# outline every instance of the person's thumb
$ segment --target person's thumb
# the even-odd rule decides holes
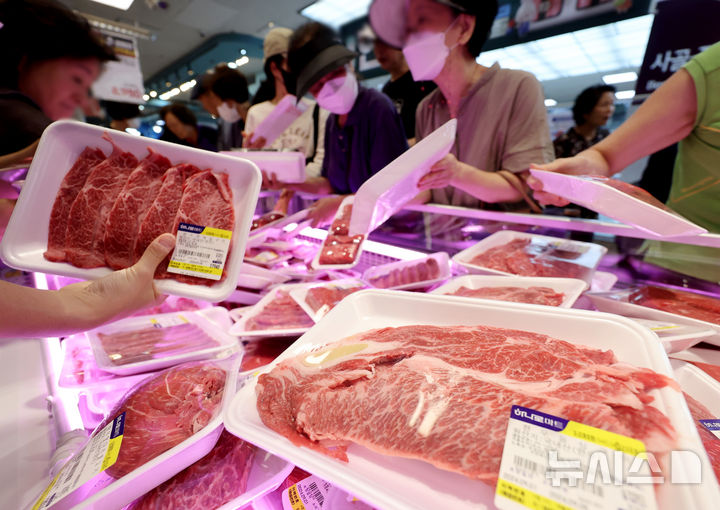
[[[147,248],[137,264],[142,267],[147,269],[153,272],[159,263],[165,259],[165,258],[175,246],[175,237],[169,233],[165,233],[153,240],[153,241]]]

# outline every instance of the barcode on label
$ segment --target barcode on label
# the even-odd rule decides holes
[[[73,480],[75,473],[79,467],[80,466],[80,462],[74,461],[72,466],[71,466],[66,479],[69,480]]]
[[[539,465],[535,462],[521,456],[515,455],[513,460],[513,464],[518,468],[525,469],[538,472],[540,469]]]
[[[321,507],[324,502],[324,496],[322,492],[319,488],[316,482],[313,482],[308,485],[308,492],[310,496],[318,502]]]
[[[179,249],[178,252],[179,255],[197,257],[207,259],[213,258],[213,254],[194,251],[193,250]]]

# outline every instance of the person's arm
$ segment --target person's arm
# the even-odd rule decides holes
[[[163,234],[152,242],[138,262],[129,268],[117,271],[98,280],[75,283],[56,291],[37,290],[0,281],[0,338],[66,335],[91,329],[109,321],[121,318],[146,307],[158,304],[166,298],[158,293],[153,284],[153,278],[156,267],[173,248],[176,239],[170,234]]]
[[[13,165],[24,163],[32,158],[36,151],[39,141],[39,139],[28,146],[18,151],[8,154],[0,155],[0,168],[7,167]]]
[[[695,125],[697,113],[697,100],[695,87],[692,77],[684,68],[673,75],[645,101],[631,117],[601,142],[571,158],[559,159],[547,164],[532,165],[533,168],[575,175],[594,175],[611,176],[621,171],[635,161],[681,140],[691,133]],[[535,190],[534,197],[545,204],[564,205],[568,202],[542,191],[542,183],[531,177],[527,183]]]
[[[450,186],[457,188],[485,202],[491,203],[510,202],[516,202],[523,199],[520,193],[504,178],[497,173],[484,171],[465,163],[461,162],[452,154],[448,154],[433,165],[428,173],[422,177],[418,183],[418,188],[422,191]]]

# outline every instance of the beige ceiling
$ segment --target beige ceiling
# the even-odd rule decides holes
[[[242,33],[262,38],[267,31],[269,23],[294,28],[309,20],[297,14],[299,10],[309,4],[313,0],[164,0],[168,7],[164,9],[149,6],[158,4],[160,0],[135,0],[127,12],[88,0],[61,0],[64,4],[73,9],[114,21],[134,25],[150,30],[155,40],[139,40],[139,47],[143,77],[148,78],[201,44],[213,35],[230,32]]]

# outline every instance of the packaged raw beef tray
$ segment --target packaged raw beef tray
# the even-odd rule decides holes
[[[58,121],[45,130],[0,248],[0,254],[6,263],[17,268],[88,279],[101,277],[113,270],[128,267],[136,262],[153,239],[165,231],[177,236],[176,248],[156,272],[156,286],[162,292],[215,301],[223,300],[234,290],[261,182],[259,170],[250,162],[180,145],[126,134],[72,121]]]
[[[225,414],[225,426],[234,433],[333,483],[379,509],[489,508],[513,486],[542,495],[559,509],[558,497],[569,507],[588,496],[584,487],[554,493],[550,475],[553,450],[561,460],[577,458],[583,474],[587,469],[592,451],[602,450],[612,459],[618,456],[628,468],[637,454],[659,460],[651,470],[667,478],[639,487],[621,480],[593,489],[594,508],[624,507],[611,502],[631,491],[640,508],[705,508],[720,496],[720,489],[713,478],[703,477],[701,484],[670,484],[670,467],[676,476],[712,469],[663,350],[651,332],[629,319],[601,313],[511,303],[470,301],[459,297],[368,290],[348,296],[284,353],[241,388]],[[693,453],[687,464],[671,457],[675,449]]]
[[[137,384],[125,395],[92,434],[86,445],[67,462],[49,488],[38,499],[36,508],[121,508],[161,484],[206,455],[213,449],[222,431],[222,411],[235,391],[241,356],[235,356],[224,360],[188,362],[159,372]]]
[[[328,234],[312,262],[312,267],[316,269],[348,269],[354,267],[359,261],[362,254],[362,248],[366,234],[348,235],[349,225],[352,214],[354,196],[348,196],[342,202],[328,230]]]
[[[452,259],[472,273],[548,277],[561,277],[581,279],[590,284],[596,268],[607,249],[601,245],[532,234],[504,230],[491,235],[472,246],[456,254]]]
[[[637,287],[606,292],[593,292],[587,294],[594,304],[599,310],[627,316],[675,323],[714,329],[718,333],[703,340],[720,346],[720,298],[693,291],[655,285],[645,285]]]
[[[693,223],[669,208],[643,189],[622,181],[602,176],[588,175],[579,176],[562,174],[535,169],[530,169],[531,174],[542,182],[545,191],[561,196],[604,215],[662,237],[689,236],[707,233],[706,229]]]
[[[181,312],[128,318],[101,327],[86,333],[99,369],[119,375],[128,375],[157,370],[188,361],[226,356],[240,349],[236,338],[232,337],[201,314],[192,312]]]
[[[420,289],[445,280],[451,276],[448,254],[444,252],[439,252],[417,260],[399,261],[369,268],[363,274],[363,279],[375,288],[402,290]]]

